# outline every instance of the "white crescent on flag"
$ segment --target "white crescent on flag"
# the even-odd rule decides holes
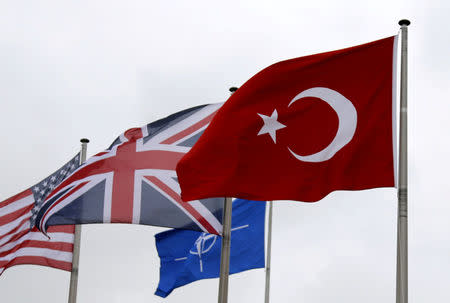
[[[316,87],[305,90],[292,99],[288,106],[301,99],[307,97],[313,97],[321,99],[330,105],[336,111],[339,121],[339,128],[332,142],[324,149],[316,153],[306,156],[302,156],[295,153],[288,146],[288,149],[295,158],[301,161],[308,162],[322,162],[330,159],[343,147],[350,142],[354,135],[357,124],[357,112],[351,101],[338,92],[328,88],[322,87]]]

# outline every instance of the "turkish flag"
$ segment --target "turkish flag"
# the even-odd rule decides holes
[[[394,186],[395,140],[393,122],[395,122],[394,84],[396,37],[394,36],[355,47],[288,60],[271,65],[254,76],[233,94],[217,113],[204,133],[190,151],[178,163],[177,172],[182,191],[182,199],[187,201],[210,197],[235,197],[254,200],[296,200],[308,202],[318,201],[334,190],[356,190]]]

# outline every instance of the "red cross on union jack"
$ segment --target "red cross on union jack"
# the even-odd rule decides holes
[[[209,123],[221,104],[214,104],[186,110],[140,128],[134,128],[125,132],[109,150],[96,155],[75,171],[48,196],[38,216],[40,230],[45,230],[46,225],[55,225],[71,223],[131,223],[183,228],[191,228],[218,235],[221,231],[221,224],[218,218],[222,202],[212,202],[198,201],[183,202],[180,197],[180,188],[178,184],[175,169],[178,162],[190,148]]]

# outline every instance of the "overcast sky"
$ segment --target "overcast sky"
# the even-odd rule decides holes
[[[375,5],[362,1],[265,1],[167,1],[0,1],[0,141],[0,200],[4,200],[43,179],[79,151],[79,138],[89,137],[88,156],[107,148],[117,135],[129,128],[143,125],[177,111],[200,104],[226,101],[229,86],[239,86],[264,67],[281,60],[352,46],[397,34],[399,18],[409,18],[412,23],[409,30],[409,302],[450,302],[448,287],[450,279],[450,211],[449,155],[450,71],[450,5],[448,1],[377,1]],[[358,192],[336,192],[315,204],[287,201],[276,202],[274,211],[271,302],[306,302],[311,303],[344,302],[395,302],[396,223],[397,199],[395,189],[375,189]],[[166,300],[153,296],[159,277],[159,263],[152,235],[164,229],[147,226],[118,225],[84,225],[82,235],[78,303],[102,302],[213,302],[217,300],[218,279],[200,281],[175,290]],[[26,265],[9,268],[0,278],[0,302],[66,302],[70,273],[50,268]],[[230,277],[229,302],[264,302],[264,270],[258,269]]]

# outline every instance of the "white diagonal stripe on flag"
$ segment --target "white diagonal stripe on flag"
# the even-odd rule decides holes
[[[145,145],[156,145],[160,143],[166,139],[178,133],[184,131],[188,127],[195,124],[200,120],[212,114],[220,108],[224,103],[218,103],[216,104],[211,104],[201,109],[185,119],[167,129],[156,135],[147,141]]]
[[[40,223],[40,229],[44,231],[46,230],[45,226],[47,221],[52,215],[52,214],[56,213],[72,202],[74,200],[78,198],[82,195],[101,182],[108,179],[108,177],[111,177],[113,173],[100,174],[83,178],[85,179],[78,180],[63,188],[58,192],[63,192],[67,190],[69,191],[61,196],[56,202],[52,203],[52,207],[47,210],[43,216]],[[67,193],[69,192],[82,183],[87,183],[80,188],[69,194]],[[57,195],[58,193],[54,194]]]
[[[179,196],[181,190],[178,183],[174,179],[176,175],[175,171],[167,170],[146,169],[137,171],[136,174],[139,174],[141,180],[146,183],[159,192],[182,211],[204,231],[209,233],[210,231],[204,226],[188,211],[178,202],[173,200],[173,198],[166,192],[158,186],[149,180],[143,177],[148,176],[153,176],[161,181],[165,184],[174,192]],[[222,229],[222,226],[215,216],[202,204],[198,201],[193,201],[189,202],[181,202],[189,204],[192,207],[215,229],[217,233],[220,233]],[[139,193],[143,191],[139,191]]]

